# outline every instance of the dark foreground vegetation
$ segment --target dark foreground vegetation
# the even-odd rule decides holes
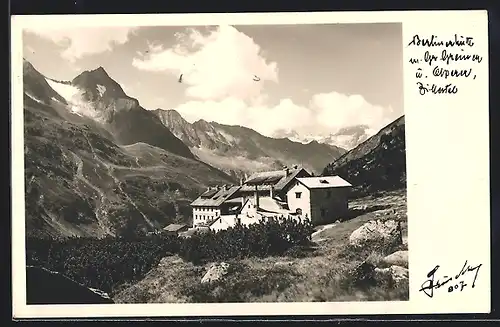
[[[309,222],[301,223],[291,220],[285,219],[281,221],[273,221],[247,226],[238,225],[233,228],[217,233],[212,232],[196,234],[187,239],[168,234],[140,235],[118,238],[107,237],[99,239],[87,238],[70,238],[62,240],[27,238],[27,265],[43,267],[61,273],[86,286],[99,289],[112,295],[122,284],[138,282],[166,256],[177,254],[186,261],[198,264],[213,261],[254,257],[278,256],[294,252],[294,248],[303,248],[308,246],[313,229]]]

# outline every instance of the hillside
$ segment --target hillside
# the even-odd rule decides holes
[[[170,132],[156,117],[139,106],[137,101],[126,97],[120,87],[110,82],[105,72],[101,70],[84,73],[70,83],[56,82],[46,78],[25,60],[24,71],[25,173],[26,192],[26,231],[28,236],[47,236],[54,237],[74,235],[96,237],[107,234],[119,235],[144,229],[160,228],[173,221],[187,221],[190,211],[189,203],[205,188],[209,185],[237,182],[226,174],[196,159],[185,145]],[[68,89],[74,91],[77,85],[80,93],[69,96]],[[50,84],[58,86],[62,94],[67,86],[64,96],[55,90]]]
[[[403,243],[398,250],[407,250],[406,192],[396,191],[375,199],[368,197],[358,199],[350,204],[351,208],[365,206],[367,210],[346,221],[328,225],[313,233],[312,240],[315,246],[307,251],[293,251],[283,256],[255,257],[225,261],[234,267],[234,271],[219,282],[207,284],[199,283],[212,264],[195,265],[182,259],[178,255],[168,254],[138,282],[125,285],[111,295],[115,303],[175,303],[280,302],[369,301],[401,301],[408,300],[408,285],[407,280],[399,285],[379,283],[375,285],[351,285],[362,262],[382,262],[384,257],[393,251],[371,248],[354,251],[349,245],[349,237],[353,231],[369,221],[393,219],[402,223]]]
[[[191,124],[184,119],[177,111],[157,109],[155,113],[169,130],[185,143],[199,159],[238,178],[246,174],[261,170],[278,169],[285,165],[301,165],[308,170],[317,173],[328,163],[345,153],[344,149],[334,146],[313,141],[306,144],[292,141],[286,138],[272,138],[264,136],[253,130],[245,127],[224,125],[214,122],[208,122],[204,120],[199,120]]]
[[[383,128],[376,134],[324,168],[323,175],[338,175],[348,180],[354,185],[357,194],[364,194],[381,191],[392,190],[406,187],[406,164],[405,141],[405,132],[404,115],[390,124]]]

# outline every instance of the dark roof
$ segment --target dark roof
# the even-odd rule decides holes
[[[210,189],[212,190],[208,190],[204,192],[201,196],[201,197],[206,198],[210,198],[214,196],[218,191],[217,189]]]
[[[204,193],[199,197],[191,203],[191,206],[200,206],[217,207],[227,200],[231,198],[231,196],[239,190],[241,186],[233,186],[226,189],[222,188],[218,190],[215,190],[215,193],[208,191]],[[205,195],[210,193],[210,196]]]
[[[275,184],[284,177],[285,177],[286,173],[283,169],[279,171],[258,172],[252,175],[245,181],[245,184],[250,185],[271,184]]]
[[[188,225],[182,224],[171,224],[163,228],[164,231],[167,231],[176,232],[187,226]]]
[[[306,176],[311,176],[304,168],[298,167],[298,168],[289,170],[289,174],[287,177],[285,170],[272,171],[264,172],[260,172],[252,174],[245,182],[243,186],[241,187],[241,191],[254,191],[257,184],[257,190],[270,190],[272,185],[274,190],[279,191],[283,190],[293,180],[302,172]]]

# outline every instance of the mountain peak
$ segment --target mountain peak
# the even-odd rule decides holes
[[[74,81],[91,80],[95,82],[103,83],[107,83],[111,82],[116,83],[109,75],[105,69],[101,66],[98,67],[92,70],[86,70],[76,77],[75,77]]]
[[[109,76],[105,69],[101,66],[99,66],[99,67],[95,69],[90,71],[92,73],[97,74],[101,74],[105,76],[109,77]]]
[[[92,70],[87,70],[83,72],[79,75],[73,79],[72,84],[82,89],[87,90],[91,90],[91,92],[96,94],[98,93],[102,95],[106,91],[107,96],[117,98],[129,98],[125,93],[119,84],[109,76],[105,69],[101,65],[97,68]]]

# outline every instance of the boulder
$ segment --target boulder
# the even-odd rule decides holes
[[[400,223],[394,220],[373,220],[366,223],[354,231],[349,238],[349,242],[352,246],[359,247],[374,244],[383,244],[402,245],[402,232]]]
[[[230,265],[228,263],[222,262],[218,264],[212,264],[205,274],[201,280],[201,283],[208,283],[219,280],[224,276],[228,274],[229,272]]]
[[[402,282],[407,282],[409,277],[409,269],[395,265],[390,266],[392,267],[384,268],[378,268],[378,267],[374,269],[374,276],[375,280],[380,281],[386,281],[389,279],[397,285]]]
[[[107,294],[99,290],[87,287],[61,274],[41,267],[26,266],[26,280],[27,304],[110,304],[114,302]]]
[[[408,268],[408,251],[397,251],[387,256],[382,260],[385,264],[399,266],[403,267]]]

